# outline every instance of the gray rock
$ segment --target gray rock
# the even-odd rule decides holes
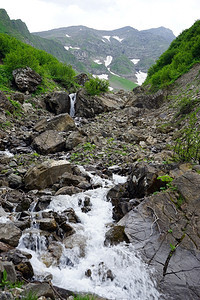
[[[7,280],[11,282],[11,283],[15,283],[17,279],[17,277],[14,265],[12,262],[4,261],[0,261],[0,282],[2,279],[2,274],[4,270],[6,271],[7,275]]]
[[[25,289],[23,293],[23,295],[27,295],[27,293],[31,292],[38,297],[39,297],[43,296],[47,298],[49,297],[51,299],[55,299],[55,295],[52,288],[50,284],[45,282],[41,283],[39,282],[37,283],[29,283],[27,284]]]
[[[105,112],[112,111],[116,109],[119,109],[123,104],[124,106],[124,101],[118,96],[110,94],[107,93],[107,94],[99,96],[88,96],[84,89],[80,89],[82,90],[79,90],[76,97],[75,112],[75,116],[89,118],[91,118],[98,114]]]
[[[124,226],[116,225],[108,231],[106,233],[105,238],[104,245],[108,246],[109,245],[116,245],[122,242],[129,242],[129,240],[126,234],[125,233],[125,228]]]
[[[18,175],[12,173],[12,175],[11,173],[8,177],[9,186],[12,188],[19,188],[22,184],[22,177]]]
[[[82,134],[79,132],[73,132],[67,137],[66,144],[66,148],[67,150],[71,150],[78,145],[82,143],[85,143],[87,141],[87,137]]]
[[[43,154],[55,153],[61,151],[65,149],[65,141],[63,133],[53,130],[48,130],[42,133],[33,140],[33,148],[36,149],[37,152]]]
[[[53,218],[43,218],[39,220],[37,220],[37,224],[38,224],[40,229],[43,230],[50,232],[52,232],[56,230],[57,229],[57,225],[55,219]]]
[[[59,161],[53,160],[48,160],[37,166],[30,168],[26,174],[24,178],[26,188],[29,189],[43,189],[47,187],[51,186],[58,181],[59,177],[66,172],[71,172],[71,165],[68,161],[64,160],[57,160]]]
[[[142,253],[143,257],[151,266],[155,268],[159,278],[159,286],[163,292],[167,295],[167,299],[199,299],[200,295],[200,290],[198,280],[200,268],[200,240],[198,232],[199,225],[200,207],[199,195],[200,191],[200,175],[194,172],[190,171],[184,174],[173,181],[173,185],[177,186],[178,192],[161,192],[146,199],[136,208],[121,219],[118,224],[125,227],[125,232],[133,246]]]
[[[59,115],[52,118],[44,118],[37,122],[35,126],[34,127],[35,130],[41,132],[47,130],[65,131],[66,132],[77,129],[74,121],[67,112],[64,114],[59,114]]]
[[[9,223],[1,223],[0,226],[0,241],[5,243],[11,246],[12,246],[16,247],[18,244],[20,238],[22,234],[21,230],[14,225],[15,224]]]
[[[47,95],[44,101],[46,105],[46,109],[51,112],[57,115],[59,114],[66,113],[70,114],[70,99],[69,95],[65,92],[54,92],[52,93]]]
[[[21,68],[14,70],[12,74],[13,74],[14,79],[17,86],[20,91],[24,92],[28,91],[29,92],[34,92],[37,88],[37,86],[41,83],[42,79],[41,76],[31,69],[32,68],[27,67],[25,68]]]

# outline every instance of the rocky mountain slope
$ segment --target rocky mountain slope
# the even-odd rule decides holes
[[[129,26],[111,31],[97,30],[83,26],[72,26],[70,27],[55,29],[43,32],[38,32],[33,34],[61,43],[67,52],[73,53],[78,60],[82,62],[89,73],[97,75],[107,75],[112,84],[116,81],[116,76],[124,77],[137,83],[141,81],[141,77],[163,52],[167,49],[169,45],[175,37],[172,31],[163,27],[147,30],[139,31]]]
[[[5,94],[1,93],[1,134],[0,146],[1,163],[0,194],[1,208],[0,212],[1,232],[0,237],[1,267],[7,270],[10,281],[24,278],[29,282],[33,277],[34,272],[29,261],[31,255],[15,249],[23,232],[31,227],[31,206],[35,203],[35,216],[42,235],[48,240],[44,261],[47,266],[55,265],[60,259],[59,241],[63,238],[73,244],[72,237],[76,234],[78,218],[71,207],[66,212],[55,213],[44,211],[54,195],[72,195],[98,188],[100,183],[92,183],[91,178],[76,165],[84,165],[85,169],[106,179],[110,179],[114,174],[129,176],[126,183],[116,185],[109,191],[107,198],[114,206],[113,212],[114,224],[106,230],[105,245],[115,245],[120,242],[132,243],[151,269],[155,269],[154,275],[160,295],[158,299],[199,299],[200,293],[198,281],[200,252],[199,229],[199,184],[200,180],[198,159],[192,163],[183,163],[179,160],[174,160],[173,145],[189,123],[190,114],[196,111],[196,123],[197,129],[200,118],[199,111],[200,95],[199,91],[200,77],[200,65],[196,64],[190,71],[178,79],[170,89],[149,96],[143,88],[138,88],[131,92],[121,92],[90,97],[82,89],[77,94],[75,119],[70,118],[70,101],[66,92],[56,92],[40,97],[33,97],[18,93],[11,94],[12,99],[21,103],[18,111],[13,107]],[[44,283],[31,283],[23,286],[23,290],[37,290],[38,296],[50,297],[52,299],[68,299],[70,293],[54,287],[42,277]],[[82,210],[86,215],[92,208],[88,199],[83,205]],[[190,99],[194,106],[184,109],[184,98]],[[115,280],[115,271],[110,269],[106,276]],[[86,270],[85,278],[92,276],[90,270]],[[82,247],[83,240],[78,240],[78,247]],[[11,290],[7,288],[7,293],[12,300]],[[53,242],[49,237],[54,233]],[[17,270],[15,277],[10,276]],[[77,239],[73,245],[77,247]],[[69,105],[62,106],[66,101]]]

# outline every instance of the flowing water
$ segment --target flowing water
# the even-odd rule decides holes
[[[114,246],[104,247],[105,232],[110,228],[108,224],[112,223],[112,206],[110,202],[106,201],[106,195],[109,189],[115,184],[120,182],[124,182],[126,178],[120,176],[114,175],[112,181],[106,180],[102,180],[99,176],[94,176],[88,173],[93,184],[101,185],[101,187],[77,194],[71,196],[65,195],[54,196],[47,210],[60,213],[70,207],[74,209],[81,222],[73,225],[76,232],[72,237],[74,236],[76,241],[73,248],[67,248],[62,244],[62,253],[58,265],[53,265],[46,267],[42,260],[46,250],[45,236],[41,236],[34,221],[34,205],[33,208],[33,222],[31,232],[25,232],[21,238],[18,248],[26,251],[32,254],[31,262],[33,267],[36,278],[40,279],[50,272],[53,276],[53,284],[57,286],[77,292],[88,292],[97,294],[108,299],[125,300],[129,300],[133,299],[140,300],[159,299],[159,294],[152,279],[153,276],[147,268],[145,264],[140,258],[132,245],[128,245],[124,243]],[[90,211],[86,213],[82,212],[80,205],[80,200],[84,201],[85,197],[89,197],[92,205]],[[24,242],[29,239],[29,246]]]
[[[70,99],[70,116],[73,117],[74,117],[75,113],[75,107],[76,97],[76,93],[73,93],[69,95]]]

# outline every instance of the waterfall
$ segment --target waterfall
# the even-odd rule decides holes
[[[54,285],[77,292],[93,293],[108,299],[139,300],[156,300],[160,299],[160,295],[156,288],[151,274],[146,265],[135,250],[133,245],[122,243],[115,246],[104,246],[105,234],[108,230],[112,221],[112,203],[107,201],[106,196],[110,188],[116,184],[125,182],[127,178],[114,175],[112,180],[103,180],[100,176],[95,176],[87,172],[93,183],[98,183],[101,187],[76,194],[53,196],[51,202],[45,212],[52,211],[59,214],[70,208],[73,208],[81,223],[72,224],[76,232],[71,236],[74,241],[74,248],[69,246],[70,242],[61,245],[62,253],[57,265],[53,264],[47,267],[43,261],[48,244],[45,239],[44,234],[42,237],[36,227],[23,233],[19,243],[18,248],[32,254],[31,263],[33,267],[36,279],[41,279],[50,273],[54,276],[52,281]],[[86,213],[81,210],[80,202],[84,201],[85,197],[89,197],[91,202],[91,210]],[[81,171],[84,171],[83,167],[79,167]]]
[[[73,93],[69,95],[70,99],[70,116],[73,117],[75,116],[75,107],[76,97],[76,93]]]

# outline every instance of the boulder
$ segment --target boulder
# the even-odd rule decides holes
[[[67,138],[66,143],[66,148],[67,150],[71,150],[78,145],[82,143],[85,143],[87,141],[87,137],[82,134],[81,132],[77,131],[76,132],[72,132]]]
[[[7,279],[5,279],[11,282],[11,283],[15,283],[17,279],[17,277],[14,265],[12,262],[4,261],[0,261],[0,281],[1,281],[3,276],[2,274],[4,270],[5,270],[7,274]]]
[[[66,114],[61,114],[52,118],[44,118],[37,122],[34,128],[36,131],[41,132],[47,130],[64,131],[66,132],[77,129],[74,121],[67,112]]]
[[[6,110],[12,113],[14,110],[14,108],[10,101],[8,99],[2,91],[0,91],[0,110],[2,109],[3,111],[7,111]]]
[[[113,110],[121,108],[124,104],[124,102],[119,96],[110,94],[109,93],[99,96],[89,96],[84,89],[82,89],[77,92],[75,107],[75,116],[89,118],[91,118],[98,114],[105,112],[113,111]]]
[[[52,232],[56,230],[57,229],[57,225],[55,219],[53,218],[43,218],[39,220],[37,220],[37,224],[38,224],[40,229],[43,230],[50,232]]]
[[[84,85],[89,79],[88,75],[84,73],[81,73],[74,77],[75,80],[79,85],[84,86]]]
[[[188,171],[174,180],[172,184],[176,186],[177,191],[171,191],[161,192],[155,195],[148,197],[133,210],[129,212],[126,216],[118,222],[118,225],[125,226],[125,232],[129,239],[136,249],[140,251],[145,261],[155,269],[159,279],[158,286],[164,293],[168,299],[174,299],[178,300],[185,299],[192,299],[197,300],[200,296],[199,278],[200,262],[200,242],[199,231],[200,203],[199,199],[200,189],[200,174],[190,171]]]
[[[49,94],[45,97],[44,101],[46,105],[46,109],[51,112],[57,115],[59,114],[66,113],[70,114],[70,99],[69,94],[63,91],[58,91]]]
[[[27,284],[25,289],[23,293],[24,297],[25,296],[29,293],[31,293],[39,298],[40,296],[46,297],[45,299],[49,297],[51,299],[55,299],[55,295],[52,288],[50,284],[46,282],[39,282],[35,283],[29,283]]]
[[[125,228],[124,226],[116,225],[108,231],[106,232],[104,244],[106,246],[112,245],[116,245],[122,242],[129,242],[129,240],[126,234],[125,233]]]
[[[78,186],[81,182],[85,181],[85,178],[81,176],[74,175],[69,172],[65,172],[61,177],[60,183],[61,187],[66,186],[71,186],[69,185]]]
[[[68,161],[64,160],[57,160],[59,161],[53,160],[48,160],[37,166],[30,168],[25,175],[24,179],[25,183],[25,187],[28,189],[43,189],[47,187],[51,186],[58,181],[59,177],[66,172],[71,172],[71,165]]]
[[[12,223],[1,223],[0,226],[0,241],[5,243],[11,246],[16,247],[18,244],[20,238],[22,234],[21,230],[18,228]]]
[[[64,134],[61,132],[60,132],[53,130],[48,130],[42,133],[34,139],[32,145],[33,147],[38,153],[43,154],[56,153],[61,151],[65,149],[65,141]]]
[[[18,175],[12,173],[12,175],[11,173],[8,177],[9,186],[12,188],[18,188],[22,186],[22,177]]]
[[[37,88],[37,86],[41,83],[42,79],[40,75],[35,72],[35,71],[28,67],[24,68],[20,68],[13,71],[13,74],[12,72],[15,82],[15,83],[20,91],[25,92],[34,92]]]

